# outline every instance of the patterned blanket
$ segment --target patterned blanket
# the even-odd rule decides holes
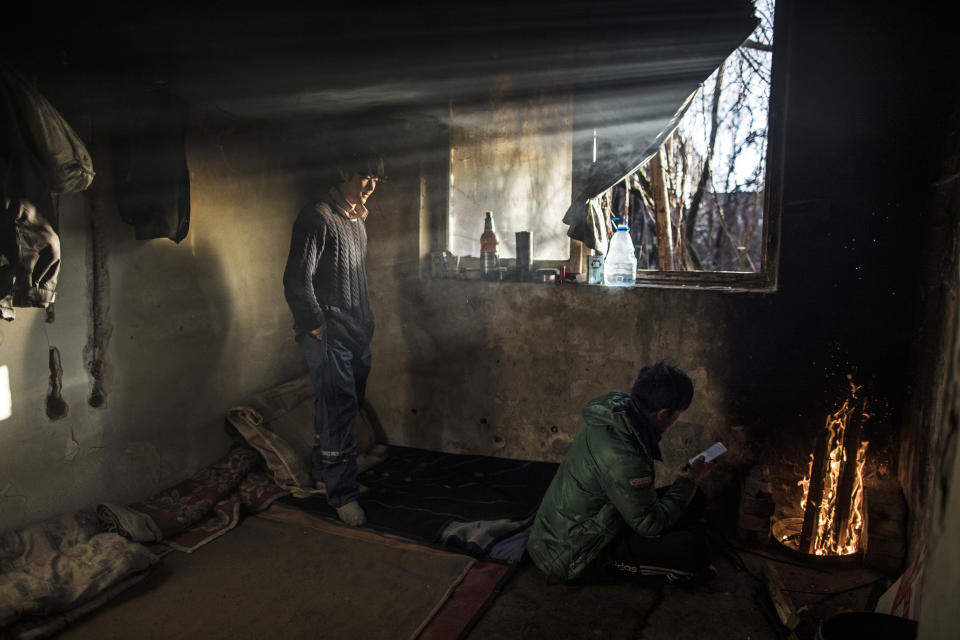
[[[286,494],[285,490],[277,486],[271,478],[255,469],[260,459],[259,454],[251,449],[237,447],[213,464],[187,479],[142,501],[123,506],[109,503],[97,505],[97,513],[105,529],[119,534],[130,540],[143,543],[160,542],[176,550],[191,552],[236,527],[243,511],[256,512],[266,508],[276,499]]]
[[[113,533],[102,533],[95,511],[88,509],[5,534],[0,539],[0,636],[20,639],[46,637],[94,606],[98,599],[102,602],[105,595],[114,595],[143,576],[160,559],[145,547]]]
[[[190,552],[235,527],[244,511],[261,511],[286,492],[275,484],[271,478],[255,470],[260,458],[256,451],[237,447],[213,464],[187,479],[145,500],[127,505],[103,504],[3,535],[0,539],[0,638],[12,637],[20,640],[47,637],[85,613],[94,609],[144,577],[152,566],[160,561],[159,557],[141,543],[160,543],[174,549]]]

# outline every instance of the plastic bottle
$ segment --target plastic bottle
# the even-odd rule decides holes
[[[604,284],[608,286],[630,286],[636,283],[637,260],[634,247],[628,226],[622,221],[617,225],[617,229],[612,238],[604,261],[603,274]]]
[[[595,285],[599,285],[603,283],[603,266],[604,256],[599,254],[587,256],[588,266],[588,284]]]
[[[496,232],[492,211],[487,211],[485,215],[484,230],[480,239],[481,277],[485,279],[490,279],[495,275],[498,264],[498,250],[499,242]]]

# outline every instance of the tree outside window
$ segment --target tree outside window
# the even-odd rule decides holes
[[[628,220],[641,270],[759,273],[763,267],[765,199],[773,37],[774,0],[756,0],[756,14],[760,22],[752,35],[717,68],[693,97],[679,125],[650,160],[595,200],[608,217]]]

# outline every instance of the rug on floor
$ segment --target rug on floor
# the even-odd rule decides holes
[[[497,458],[488,456],[453,454],[406,447],[390,446],[384,461],[360,475],[359,479],[369,490],[358,498],[367,514],[367,528],[430,544],[439,544],[482,558],[516,562],[522,556],[529,525],[558,465],[554,463]],[[324,495],[302,498],[283,496],[279,502],[335,520],[335,512],[327,505]]]
[[[500,562],[473,560],[460,581],[452,587],[447,596],[423,623],[415,637],[419,640],[455,640],[466,636],[508,581],[515,566]],[[318,516],[277,503],[264,513],[260,517],[305,526],[317,530],[401,548],[414,548],[424,552],[449,553],[432,547],[425,547],[390,538],[362,529],[350,529]]]
[[[97,638],[101,640],[128,638],[179,640],[216,637],[253,638],[318,638],[413,639],[419,637],[477,565],[486,564],[468,556],[384,538],[368,531],[349,529],[290,508],[278,514],[272,508],[260,516],[250,517],[229,533],[191,554],[169,554],[151,576],[90,616],[83,618],[61,635],[65,639]]]

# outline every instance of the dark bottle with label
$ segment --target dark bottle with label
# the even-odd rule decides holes
[[[485,215],[484,230],[480,239],[481,277],[484,279],[491,280],[499,274],[497,270],[498,264],[498,253],[499,241],[495,229],[493,214],[491,211],[487,211]]]

